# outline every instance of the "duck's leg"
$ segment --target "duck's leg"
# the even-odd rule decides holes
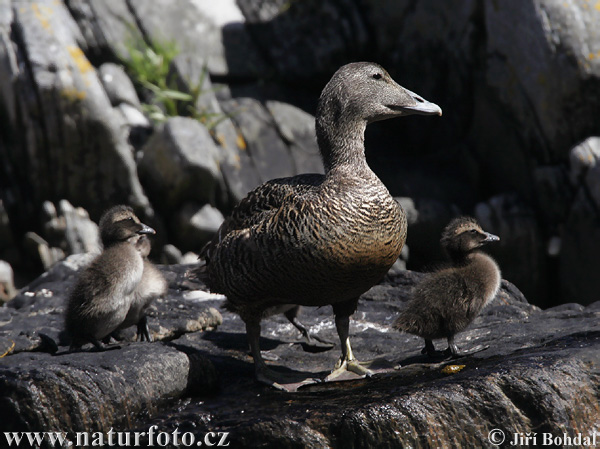
[[[460,351],[454,341],[454,335],[448,337],[448,347],[444,353],[454,359],[474,354],[485,350],[489,348],[489,345],[480,346],[468,351]]]
[[[341,343],[342,355],[336,364],[334,369],[325,379],[325,381],[331,381],[336,379],[341,376],[344,372],[349,371],[364,376],[371,376],[372,372],[363,366],[354,356],[349,339],[349,319],[356,309],[358,302],[358,298],[350,301],[333,305],[336,327]]]
[[[297,378],[291,379],[287,379],[283,374],[279,374],[268,368],[262,356],[260,349],[260,321],[246,321],[246,330],[251,352],[254,362],[256,380],[272,387],[285,391],[296,391],[299,387],[317,382],[317,379],[304,378],[299,381]]]
[[[303,336],[306,341],[306,345],[311,348],[315,351],[322,351],[330,349],[334,347],[334,343],[323,339],[315,335],[311,335],[309,331],[304,325],[298,318],[300,310],[300,306],[296,306],[286,311],[284,314],[289,321],[301,332]]]
[[[140,341],[146,341],[151,342],[153,341],[151,336],[149,332],[148,324],[146,315],[143,315],[139,322],[137,324],[137,340]]]
[[[434,357],[437,355],[439,355],[434,346],[432,340],[426,339],[425,340],[425,346],[420,353],[429,355],[430,357]]]

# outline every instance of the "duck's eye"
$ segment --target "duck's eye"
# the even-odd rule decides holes
[[[382,78],[382,74],[379,72],[377,72],[372,75],[372,78],[378,80]]]

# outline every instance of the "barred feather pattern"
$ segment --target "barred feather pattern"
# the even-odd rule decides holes
[[[207,263],[203,277],[212,291],[225,294],[229,301],[229,308],[241,313],[260,314],[276,304],[327,305],[356,298],[381,279],[398,257],[406,238],[406,220],[404,212],[381,182],[365,165],[365,169],[339,167],[338,175],[326,177],[322,175],[304,175],[270,181],[251,192],[239,205],[204,251]]]

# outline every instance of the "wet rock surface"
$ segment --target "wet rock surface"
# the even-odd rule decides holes
[[[461,350],[490,345],[488,349],[471,356],[452,361],[432,360],[420,354],[424,342],[416,337],[391,331],[389,327],[422,274],[409,271],[393,273],[363,296],[351,323],[351,343],[359,360],[371,360],[382,371],[371,378],[317,384],[286,394],[255,383],[242,320],[228,312],[218,313],[224,298],[206,293],[185,275],[188,265],[160,266],[170,285],[168,299],[152,306],[149,329],[157,341],[152,343],[120,342],[121,349],[65,354],[66,346],[60,346],[57,356],[44,352],[42,333],[60,342],[61,306],[76,271],[90,256],[72,256],[35,282],[0,311],[0,341],[2,353],[15,341],[13,352],[0,359],[0,431],[59,429],[66,432],[83,431],[136,430],[144,433],[154,424],[157,432],[190,432],[199,442],[207,432],[226,433],[232,447],[404,447],[429,446],[491,447],[487,434],[498,427],[510,438],[513,432],[550,432],[556,435],[592,432],[591,423],[599,422],[600,338],[600,301],[589,306],[567,304],[544,311],[528,303],[516,287],[505,281],[498,296],[456,341]],[[263,320],[261,344],[269,365],[280,372],[323,378],[338,359],[339,351],[331,307],[305,308],[301,318],[319,337],[337,342],[335,349],[315,353],[301,343],[298,331],[281,315]],[[435,341],[437,349],[445,349],[445,341]],[[125,339],[134,338],[133,327]]]

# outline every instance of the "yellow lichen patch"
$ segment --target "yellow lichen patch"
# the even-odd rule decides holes
[[[79,90],[75,88],[66,88],[61,91],[61,95],[66,99],[70,101],[81,101],[85,99],[87,95],[86,91]]]
[[[590,61],[596,59],[600,59],[600,51],[599,51],[595,53],[591,52],[588,54],[588,58]]]
[[[600,0],[599,0],[595,3],[594,8],[599,11],[600,11]]]
[[[464,369],[466,365],[447,365],[440,371],[444,374],[454,374],[459,372],[463,369]]]
[[[242,135],[238,133],[237,135],[236,142],[237,146],[242,150],[246,150],[247,146],[245,141]]]
[[[1,355],[0,354],[0,358],[2,358],[4,357],[14,350],[15,346],[15,342],[13,341],[12,340],[12,344],[8,349],[8,350]]]
[[[82,50],[78,47],[73,45],[68,45],[67,49],[74,61],[76,66],[82,74],[84,74],[94,69],[93,67],[86,57]]]
[[[217,133],[215,137],[220,146],[224,148],[226,147],[226,143],[225,138],[222,134],[218,133]]]
[[[37,18],[41,25],[44,29],[49,30],[51,26],[49,18],[52,16],[53,12],[52,8],[42,5],[37,4],[39,3],[31,3],[31,7],[35,17]]]

